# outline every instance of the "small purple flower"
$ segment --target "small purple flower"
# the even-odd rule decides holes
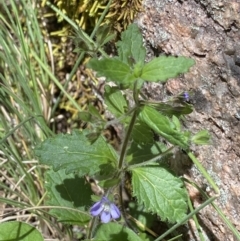
[[[117,206],[113,203],[109,201],[107,197],[103,196],[101,200],[96,203],[91,207],[90,212],[92,216],[96,216],[100,215],[101,221],[104,223],[108,223],[111,219],[118,219],[121,215],[121,214]]]
[[[185,101],[189,102],[190,98],[189,100],[189,93],[185,91],[183,94],[183,97]]]

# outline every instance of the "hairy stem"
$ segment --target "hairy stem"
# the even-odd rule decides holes
[[[119,170],[122,170],[124,162],[125,155],[126,153],[129,140],[134,126],[138,114],[139,100],[139,90],[137,88],[138,81],[135,81],[134,86],[133,94],[133,98],[135,102],[135,106],[131,120],[127,130],[126,137],[125,135],[124,141],[122,146],[119,160],[118,167]]]
[[[138,113],[138,112],[136,109],[133,113],[133,115],[131,119],[131,122],[130,123],[125,137],[124,140],[121,151],[118,165],[119,170],[121,170],[123,166],[124,162],[125,155],[127,150],[128,142],[130,138],[132,130],[136,120]]]

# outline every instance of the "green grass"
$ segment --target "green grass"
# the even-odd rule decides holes
[[[56,227],[57,233],[61,234],[60,226],[56,222],[52,222],[52,218],[47,214],[46,210],[39,210],[25,211],[24,208],[37,207],[44,204],[45,191],[43,186],[44,178],[44,168],[39,166],[33,155],[33,150],[34,146],[53,134],[49,127],[49,123],[51,115],[52,97],[52,84],[50,79],[44,68],[37,63],[33,57],[33,52],[37,55],[45,66],[49,68],[44,41],[37,17],[37,9],[31,1],[20,1],[18,2],[14,1],[5,1],[1,4],[0,27],[0,107],[0,138],[1,136],[0,145],[0,189],[3,194],[0,198],[1,206],[1,222],[12,220],[19,220],[32,223],[36,221],[36,226],[44,228],[47,227],[55,233],[54,229],[50,226]]]
[[[56,108],[60,101],[62,96],[67,97],[72,105],[80,111],[81,107],[66,91],[69,82],[75,73],[84,56],[84,53],[79,54],[78,59],[69,76],[64,87],[58,80],[50,66],[52,66],[50,62],[54,57],[50,48],[51,44],[46,44],[44,37],[41,30],[40,22],[39,10],[34,2],[29,0],[21,0],[17,2],[14,0],[5,1],[1,4],[0,19],[0,139],[0,193],[4,195],[0,195],[0,222],[15,220],[32,223],[42,230],[49,230],[52,234],[51,238],[56,237],[56,238],[68,236],[70,239],[71,231],[67,228],[63,229],[61,224],[57,223],[47,212],[47,207],[43,208],[46,196],[44,188],[44,174],[45,168],[38,165],[38,163],[33,154],[33,149],[36,145],[54,134],[49,127],[50,119],[54,116]],[[56,85],[61,91],[57,103],[53,104],[53,89]],[[75,23],[63,15],[72,27],[76,29]],[[92,33],[92,39],[100,24],[100,21]]]

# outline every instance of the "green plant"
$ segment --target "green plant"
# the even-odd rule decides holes
[[[195,214],[207,205],[212,204],[219,214],[222,215],[213,202],[219,194],[218,188],[212,179],[196,158],[190,151],[190,143],[201,144],[208,144],[209,136],[205,130],[194,135],[189,131],[183,131],[178,117],[192,112],[192,106],[187,103],[188,93],[182,93],[166,102],[152,102],[147,100],[141,91],[143,85],[145,81],[155,82],[164,81],[181,73],[186,73],[195,62],[191,59],[183,57],[161,56],[145,63],[146,52],[142,44],[142,37],[136,25],[132,24],[122,34],[122,40],[117,43],[118,56],[113,58],[105,57],[101,59],[94,58],[90,60],[87,66],[97,72],[98,76],[105,76],[107,81],[114,81],[115,87],[106,84],[104,98],[107,108],[115,118],[111,123],[117,123],[122,125],[123,138],[120,152],[116,152],[101,134],[105,127],[110,124],[101,117],[93,106],[89,107],[89,112],[80,112],[80,117],[92,126],[91,130],[75,131],[71,134],[61,135],[48,139],[34,150],[42,164],[52,166],[46,175],[47,187],[50,197],[49,204],[70,207],[64,212],[55,209],[50,211],[61,221],[73,224],[83,225],[89,223],[88,234],[86,238],[97,240],[125,240],[127,235],[129,240],[148,240],[150,237],[141,238],[134,233],[128,220],[131,215],[124,209],[122,193],[126,174],[130,173],[132,177],[133,196],[138,208],[143,208],[143,212],[146,218],[149,212],[156,214],[164,221],[173,224],[168,231],[160,235],[156,240],[161,240],[170,233],[193,216],[199,228]],[[188,197],[184,182],[190,182],[175,175],[167,166],[167,160],[171,157],[172,149],[181,148],[185,152],[202,173],[216,193],[213,197],[203,194],[206,199],[202,205],[194,210]],[[92,194],[90,186],[84,184],[84,176],[97,178],[98,182],[96,186],[101,190],[102,200]],[[118,210],[113,201],[114,197],[119,197],[119,205],[122,215],[120,220]],[[108,224],[99,224],[98,214],[103,223],[109,222],[112,218],[118,221]],[[90,210],[94,218],[90,217],[89,209],[93,200],[98,202]],[[238,233],[229,222],[227,223],[238,238]],[[188,206],[192,212],[187,214]],[[199,237],[204,240],[200,230]],[[126,223],[130,226],[128,227],[121,226]],[[161,137],[156,139],[154,133]]]
[[[91,40],[100,24],[99,22],[90,38],[61,12],[50,5],[57,12],[77,30],[90,47],[89,51],[94,57],[97,51],[105,57],[101,60],[93,59],[87,65],[101,75],[114,82],[117,86],[106,85],[104,97],[108,109],[115,118],[107,123],[92,105],[84,112],[50,71],[45,54],[45,50],[36,16],[36,10],[29,0],[21,0],[22,8],[18,8],[15,1],[11,0],[2,5],[4,10],[0,16],[0,44],[2,48],[0,53],[1,81],[1,127],[0,131],[1,137],[0,147],[1,153],[1,191],[6,195],[0,198],[0,202],[11,206],[11,210],[5,213],[0,225],[0,239],[26,239],[42,240],[41,235],[33,227],[21,222],[4,222],[17,219],[28,223],[33,219],[42,229],[55,227],[59,236],[72,239],[71,224],[79,225],[84,231],[80,235],[87,240],[94,238],[94,240],[151,240],[150,235],[145,235],[144,230],[156,236],[148,227],[154,219],[154,212],[169,224],[169,229],[155,239],[160,241],[168,234],[174,235],[174,230],[210,203],[239,240],[239,233],[213,202],[219,192],[217,187],[203,167],[189,150],[191,142],[198,144],[206,144],[209,138],[207,132],[203,131],[193,135],[188,131],[182,130],[179,117],[192,111],[192,106],[187,103],[187,93],[182,93],[166,102],[149,102],[141,92],[142,85],[146,80],[155,82],[164,81],[187,71],[194,64],[193,60],[182,57],[159,57],[145,64],[145,51],[142,45],[142,38],[136,25],[131,25],[122,36],[122,40],[118,44],[118,57],[110,58],[101,50],[102,45]],[[41,105],[46,102],[50,104],[50,81],[53,81],[77,109],[81,118],[91,124],[91,130],[75,131],[71,134],[54,136],[48,126],[49,119],[54,112],[49,105]],[[172,150],[178,148],[183,149],[206,178],[217,195],[210,197],[194,183],[190,183],[199,189],[205,199],[204,203],[196,209],[192,207],[184,184],[189,181],[177,176],[167,166]],[[123,125],[123,144],[118,154],[101,134],[105,127],[115,123]],[[132,175],[133,194],[136,198],[129,203],[130,213],[123,205],[122,189],[129,173]],[[46,167],[37,165],[31,148],[46,138],[48,139],[34,150],[41,163],[54,167],[46,171]],[[82,52],[70,75],[70,80],[82,58],[84,53]],[[97,188],[102,197],[95,195],[86,180],[90,182],[92,188]],[[201,240],[204,240],[196,217],[194,216]],[[100,221],[109,222],[109,218],[118,220],[100,225]],[[56,217],[59,222],[55,222],[51,217]],[[63,231],[60,223],[66,224]],[[118,208],[122,212],[119,220]],[[115,197],[118,201],[117,207],[114,201]],[[137,229],[130,220],[137,224]],[[179,238],[179,234],[172,239]],[[190,213],[186,212],[189,206]],[[89,177],[95,177],[95,181]],[[45,114],[43,119],[43,109]]]

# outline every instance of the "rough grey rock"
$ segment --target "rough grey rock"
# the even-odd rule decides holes
[[[139,15],[136,21],[142,31],[148,52],[148,59],[161,54],[192,57],[197,63],[187,74],[170,80],[165,84],[157,84],[145,86],[150,98],[158,100],[187,90],[193,92],[192,102],[196,109],[183,123],[194,133],[202,129],[207,129],[212,137],[212,144],[208,146],[194,147],[194,152],[219,187],[221,192],[220,196],[216,202],[236,228],[240,231],[240,132],[240,2],[231,0],[185,0],[180,1],[174,0],[144,0],[144,11]],[[209,206],[200,212],[199,218],[207,240],[217,240],[221,241],[236,240],[232,234],[214,210]],[[186,175],[211,193],[207,182],[194,166]],[[189,224],[189,231],[184,240],[197,240],[194,224],[190,220]],[[196,208],[201,202],[198,197],[191,197]]]

